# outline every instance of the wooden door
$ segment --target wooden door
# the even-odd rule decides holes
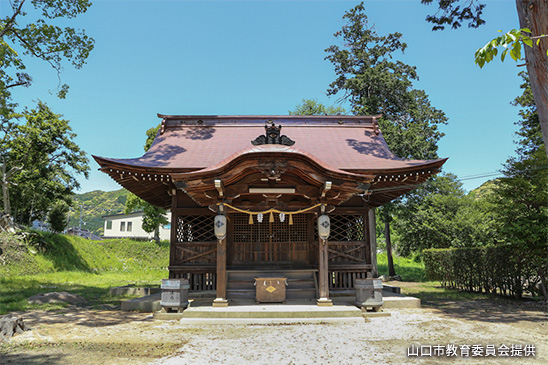
[[[279,214],[274,214],[274,221],[269,223],[269,215],[265,215],[262,222],[258,222],[255,215],[253,224],[249,224],[249,215],[240,213],[230,214],[232,229],[232,236],[229,262],[236,265],[247,264],[268,264],[285,263],[308,264],[309,249],[308,214],[293,215],[293,225],[289,225],[289,217],[286,216],[284,222],[280,221]]]

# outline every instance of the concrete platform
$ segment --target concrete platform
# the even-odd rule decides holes
[[[121,302],[121,311],[130,311],[153,312],[160,311],[162,308],[160,304],[161,300],[161,293],[157,293],[138,298]]]
[[[346,300],[335,299],[333,307],[318,307],[314,301],[308,300],[289,300],[284,304],[257,304],[252,300],[233,300],[228,307],[211,307],[212,300],[202,299],[190,300],[190,306],[182,313],[170,313],[158,312],[154,313],[153,318],[159,320],[180,320],[182,324],[198,324],[202,325],[227,324],[283,324],[306,323],[342,323],[363,322],[365,318],[385,317],[392,315],[388,312],[364,312]]]
[[[419,298],[417,298],[391,292],[383,291],[383,299],[384,303],[382,308],[387,309],[393,309],[414,308],[421,308],[421,302]]]
[[[257,304],[252,300],[229,300],[229,307],[219,308],[212,307],[213,298],[209,292],[191,294],[190,305],[183,313],[161,313],[161,293],[121,302],[121,309],[125,311],[133,311],[154,312],[154,319],[171,319],[210,318],[214,319],[231,318],[243,319],[248,318],[287,318],[311,319],[340,318],[354,318],[373,317],[389,315],[385,312],[363,312],[355,306],[355,296],[333,297],[333,307],[318,307],[314,300],[289,300],[284,304]],[[391,292],[383,291],[384,304],[381,309],[421,308],[420,299]]]
[[[127,286],[123,286],[112,288],[109,291],[110,295],[116,296],[123,295],[131,295],[146,296],[158,293],[161,293],[161,288],[157,287],[156,288],[148,287],[137,287],[129,285],[125,285]]]
[[[362,313],[360,309],[348,303],[337,303],[330,307],[320,307],[316,305],[315,301],[294,299],[296,300],[287,300],[286,304],[270,303],[257,304],[252,300],[231,300],[229,307],[218,308],[212,307],[208,301],[193,301],[190,306],[183,313],[182,318],[278,318],[346,318],[351,317],[358,318],[362,318]]]

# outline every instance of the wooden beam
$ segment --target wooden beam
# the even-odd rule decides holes
[[[224,197],[224,186],[221,180],[219,179],[215,179],[214,182],[215,187],[217,190],[220,198]]]

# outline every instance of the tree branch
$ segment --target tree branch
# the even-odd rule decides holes
[[[2,38],[12,27],[14,23],[15,25],[15,18],[21,13],[23,4],[24,4],[26,0],[22,0],[18,7],[10,19],[7,23],[5,27],[0,31],[0,38]]]
[[[27,48],[31,53],[32,55],[49,63],[52,68],[56,70],[59,75],[60,73],[60,66],[57,66],[42,53],[37,53],[32,45],[31,45],[20,35],[15,31],[13,31],[13,33]]]
[[[29,85],[29,84],[28,80],[27,82],[20,82],[12,84],[5,86],[5,89],[8,89],[12,87]]]

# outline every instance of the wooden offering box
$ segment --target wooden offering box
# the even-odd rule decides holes
[[[286,288],[287,282],[285,277],[255,277],[256,295],[256,303],[267,302],[278,302],[283,303],[286,299]]]

